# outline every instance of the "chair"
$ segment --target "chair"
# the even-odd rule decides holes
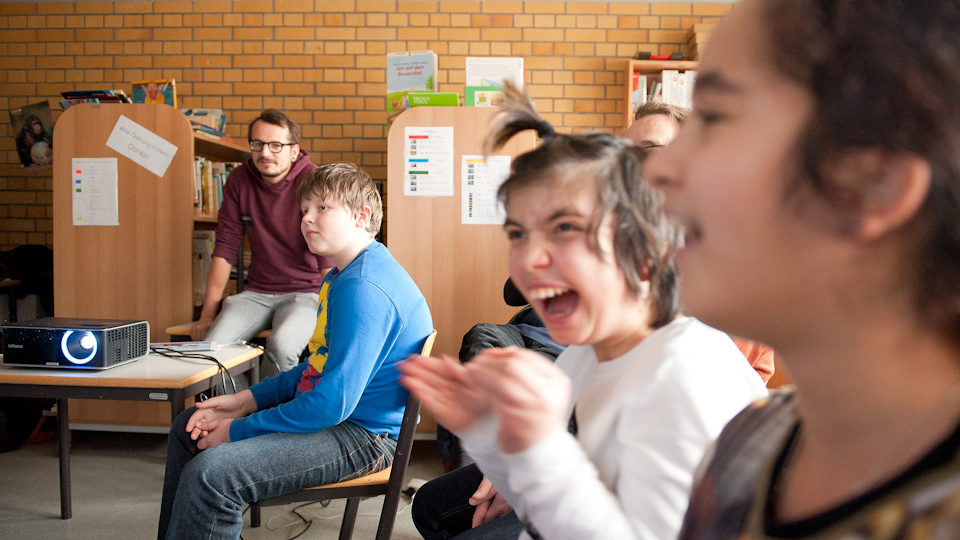
[[[410,457],[420,409],[420,404],[411,393],[405,407],[393,463],[390,468],[355,479],[310,488],[296,492],[254,502],[250,504],[250,519],[251,527],[259,527],[261,523],[261,508],[303,502],[344,498],[348,499],[342,522],[339,538],[343,540],[349,540],[352,536],[361,497],[385,496],[376,536],[376,540],[387,540],[391,537],[401,493],[403,481]],[[425,341],[421,354],[430,355],[437,333],[435,330]]]

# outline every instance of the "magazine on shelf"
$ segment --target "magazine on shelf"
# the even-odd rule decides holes
[[[388,116],[392,116],[409,108],[410,104],[408,94],[412,92],[436,92],[437,55],[431,50],[391,53],[386,55],[387,65],[386,79],[387,105]]]
[[[176,81],[173,79],[164,79],[162,80],[136,81],[132,83],[133,86],[132,97],[134,103],[160,104],[165,104],[177,107],[176,92]]]

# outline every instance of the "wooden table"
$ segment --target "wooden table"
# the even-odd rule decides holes
[[[61,502],[61,519],[72,518],[70,475],[70,433],[67,407],[69,398],[151,401],[168,401],[172,407],[172,419],[185,409],[185,399],[216,386],[220,381],[218,366],[209,360],[168,358],[154,353],[130,363],[99,371],[31,368],[0,366],[0,396],[56,399]],[[252,385],[259,381],[259,359],[262,349],[236,345],[218,347],[217,351],[208,351],[233,375],[246,372]]]
[[[184,323],[168,327],[166,330],[172,341],[189,341],[190,335],[190,330],[193,324],[192,322],[190,323]],[[271,336],[271,329],[266,329],[259,332],[254,338],[266,338]]]

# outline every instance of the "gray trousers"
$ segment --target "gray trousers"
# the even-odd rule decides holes
[[[300,355],[315,331],[319,297],[318,293],[294,293],[275,295],[247,291],[225,298],[221,310],[205,339],[219,344],[227,344],[240,340],[248,341],[263,329],[271,329],[271,335],[267,340],[263,358],[261,362],[261,378],[276,375],[279,371],[288,371],[298,364]]]

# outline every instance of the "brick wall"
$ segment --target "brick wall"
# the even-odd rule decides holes
[[[693,23],[715,22],[732,9],[730,4],[616,2],[319,0],[13,3],[0,3],[0,110],[8,110],[49,98],[54,105],[61,91],[110,88],[130,89],[130,80],[175,78],[182,107],[222,108],[228,112],[228,133],[244,138],[247,123],[265,107],[285,109],[304,127],[302,145],[312,153],[315,162],[353,161],[362,164],[376,180],[386,179],[385,53],[430,48],[439,55],[438,90],[463,93],[465,56],[524,56],[527,68],[526,83],[541,113],[561,131],[619,128],[621,122],[625,61],[640,50],[664,55],[680,50]],[[9,123],[5,123],[0,135],[0,251],[25,243],[52,244],[51,182],[49,169],[26,177],[20,169]]]

